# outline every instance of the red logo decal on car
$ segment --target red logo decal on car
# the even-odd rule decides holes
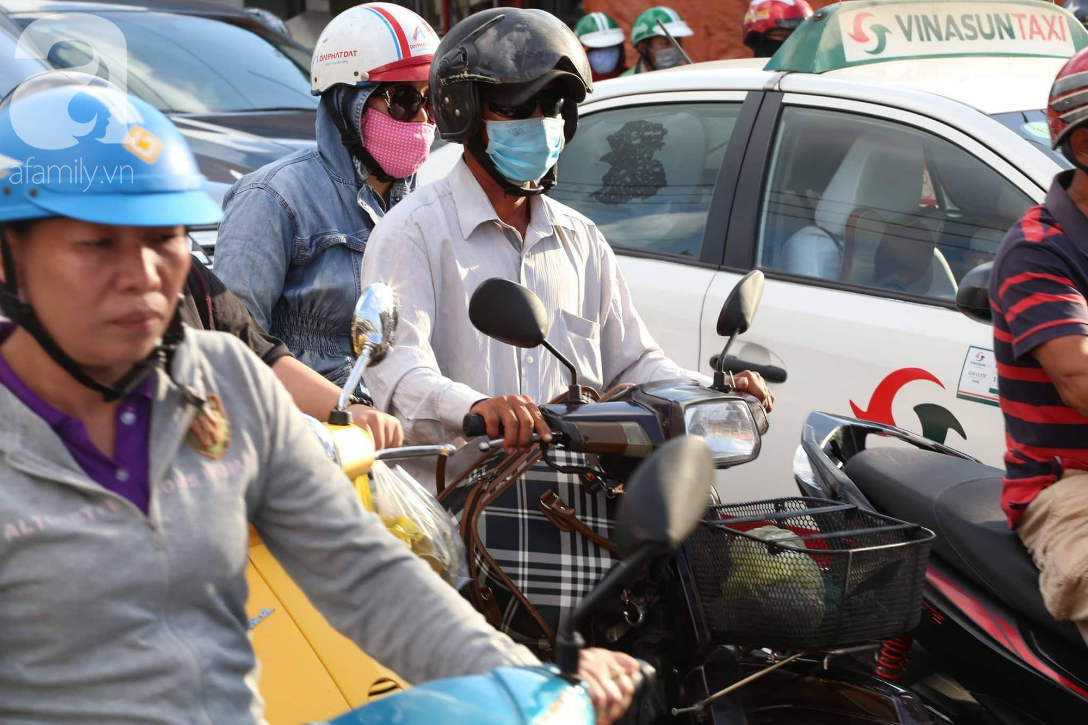
[[[872,395],[867,409],[862,409],[851,399],[850,405],[855,417],[865,420],[892,426],[898,426],[893,416],[892,405],[895,397],[900,390],[909,383],[917,381],[926,381],[934,383],[943,389],[946,387],[932,373],[920,368],[904,368],[892,372],[879,383]],[[930,403],[922,403],[913,408],[919,419],[922,435],[938,443],[944,443],[949,430],[954,430],[966,441],[967,436],[958,420],[951,412],[942,406]]]

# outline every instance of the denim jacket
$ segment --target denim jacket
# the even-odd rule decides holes
[[[319,106],[316,123],[317,149],[298,151],[239,179],[224,198],[224,219],[220,225],[213,271],[245,303],[262,328],[283,341],[299,360],[341,386],[347,378],[353,361],[349,322],[360,291],[361,260],[371,231],[385,213],[380,197],[366,181],[366,168],[355,163],[345,146],[324,102]],[[396,205],[414,186],[415,178],[395,181],[389,192],[389,205]],[[368,93],[363,91],[352,105],[357,129]]]

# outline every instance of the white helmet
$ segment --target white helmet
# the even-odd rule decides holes
[[[428,81],[431,61],[439,42],[437,34],[423,18],[406,8],[389,3],[375,2],[349,8],[332,19],[321,34],[315,46],[311,64],[311,91],[316,96],[338,84],[356,86],[365,83],[400,81]]]

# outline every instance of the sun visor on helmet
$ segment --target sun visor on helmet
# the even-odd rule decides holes
[[[583,101],[586,94],[584,85],[579,77],[571,72],[559,70],[553,70],[546,73],[539,78],[529,83],[492,85],[481,85],[481,95],[488,100],[504,105],[515,106],[527,102],[541,91],[554,84],[563,86],[563,97],[577,103]]]

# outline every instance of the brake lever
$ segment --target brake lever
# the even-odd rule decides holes
[[[478,445],[478,447],[481,452],[486,452],[497,449],[501,449],[505,441],[503,438],[481,441]],[[539,435],[534,433],[531,437],[530,444],[536,444],[541,442],[542,440]]]

